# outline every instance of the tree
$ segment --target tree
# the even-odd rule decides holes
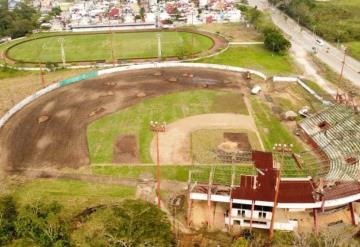
[[[145,21],[145,11],[144,7],[141,7],[139,13],[140,16],[142,21]]]
[[[32,31],[38,27],[37,19],[38,21],[39,16],[38,12],[34,8],[23,3],[18,3],[13,11],[10,11],[2,6],[5,4],[1,4],[0,9],[0,36],[6,36],[8,35],[14,38],[20,37],[32,32]]]
[[[0,246],[3,246],[10,242],[14,239],[16,234],[15,229],[15,223],[17,215],[17,212],[15,203],[12,197],[10,196],[2,196],[4,197],[0,197]]]
[[[68,223],[60,215],[61,210],[62,208],[60,204],[56,202],[46,204],[42,202],[37,202],[32,204],[27,205],[19,210],[19,212],[15,226],[16,228],[17,236],[25,241],[31,240],[38,245],[46,247],[51,246],[71,246]]]
[[[281,32],[277,30],[272,30],[274,31],[269,31],[265,33],[265,38],[264,43],[266,48],[281,55],[286,53],[291,46],[291,43],[285,38]]]
[[[91,216],[81,229],[74,233],[76,244],[83,246],[121,246],[125,247],[150,246],[157,246],[161,247],[172,246],[172,237],[170,224],[166,215],[154,205],[149,203],[137,200],[126,200],[121,205],[111,208],[99,210]]]
[[[62,11],[60,7],[58,5],[57,7],[53,7],[50,13],[48,14],[51,16],[56,16],[60,15]]]

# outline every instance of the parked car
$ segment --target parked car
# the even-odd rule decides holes
[[[319,39],[316,39],[316,44],[320,46],[324,46],[324,44],[325,44],[323,40]]]

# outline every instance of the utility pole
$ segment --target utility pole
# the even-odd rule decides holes
[[[66,59],[64,47],[64,38],[58,38],[58,42],[60,43],[61,51],[61,55],[63,67],[65,68],[66,63]]]
[[[159,32],[157,35],[158,52],[158,60],[160,61],[162,56],[161,43],[161,35]]]
[[[192,31],[191,33],[192,42],[191,51],[191,55],[195,54],[194,53],[194,35]],[[192,8],[191,12],[192,16],[192,28],[194,28],[193,20],[194,16],[194,11]]]
[[[116,61],[114,49],[114,43],[113,38],[114,40],[114,35],[110,20],[110,15],[108,18],[109,27],[111,35],[111,51],[112,59],[113,67],[115,67]]]
[[[313,37],[315,40],[315,33],[316,25],[314,25],[313,28]]]
[[[280,163],[277,162],[275,163],[279,165],[276,169],[275,167],[276,176],[275,191],[274,200],[274,204],[272,209],[272,213],[270,225],[269,234],[269,241],[271,242],[273,237],[274,229],[275,218],[276,210],[278,202],[279,191],[281,176],[281,170],[284,165],[285,159],[285,155],[291,153],[292,153],[292,145],[291,143],[288,147],[286,144],[275,144],[273,148],[274,151],[280,153],[281,157]]]
[[[38,56],[39,66],[40,79],[41,87],[44,88],[45,86],[45,81],[42,62],[41,60],[42,56],[42,52],[45,47],[46,47],[46,43],[43,43],[43,44],[41,48]]]
[[[158,122],[150,121],[150,130],[155,133],[156,133],[156,141],[157,159],[157,170],[156,174],[157,180],[157,198],[158,208],[162,207],[161,206],[160,184],[160,163],[159,140],[159,133],[161,132],[165,132],[166,128],[166,123],[164,122],[160,123]]]
[[[341,83],[343,76],[343,72],[345,64],[346,56],[347,49],[344,45],[344,54],[342,64],[340,75],[339,80],[339,84]]]

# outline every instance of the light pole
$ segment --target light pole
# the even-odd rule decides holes
[[[344,54],[343,58],[342,65],[339,78],[339,85],[341,86],[343,76],[343,72],[346,61],[346,56],[347,48],[344,46],[343,45]]]
[[[150,130],[155,133],[156,133],[156,143],[157,161],[157,175],[156,173],[157,181],[157,201],[159,209],[161,207],[160,194],[160,166],[159,147],[159,132],[165,132],[166,128],[166,123],[164,122],[160,123],[155,121],[150,121]]]
[[[160,61],[162,56],[161,43],[161,34],[159,33],[158,32],[157,37],[158,55],[158,60]]]
[[[64,38],[59,38],[58,41],[60,43],[61,51],[61,56],[64,69],[66,64],[66,59],[64,47]]]
[[[41,48],[38,56],[39,66],[39,70],[41,83],[41,87],[44,88],[45,86],[45,81],[43,69],[42,58],[41,60],[42,56],[42,52],[44,48],[45,50],[46,46],[46,42],[45,44],[44,42]]]
[[[275,191],[274,200],[274,204],[272,209],[272,213],[270,225],[269,234],[269,238],[270,242],[272,241],[274,230],[275,217],[276,209],[278,202],[279,191],[281,175],[281,170],[284,165],[284,163],[285,155],[290,153],[291,155],[293,146],[292,144],[288,145],[284,144],[275,144],[273,148],[274,152],[280,153],[281,157],[280,163],[276,162],[279,166],[275,168],[276,176]]]

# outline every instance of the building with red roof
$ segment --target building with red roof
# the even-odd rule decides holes
[[[231,183],[217,183],[216,173],[211,170],[208,183],[197,181],[189,186],[189,199],[188,224],[192,223],[191,213],[192,203],[206,201],[209,213],[205,220],[210,226],[214,220],[212,211],[217,203],[221,204],[224,211],[224,226],[234,226],[269,229],[271,233],[275,229],[292,231],[298,229],[303,219],[298,218],[300,214],[312,218],[314,230],[317,231],[319,223],[319,215],[341,209],[347,212],[351,224],[357,224],[357,216],[353,204],[360,200],[360,184],[357,178],[360,170],[359,156],[360,152],[360,141],[343,134],[346,126],[346,131],[351,130],[352,137],[360,135],[360,117],[346,107],[335,105],[306,119],[299,125],[304,137],[319,155],[318,159],[318,175],[314,179],[310,176],[294,177],[281,177],[281,167],[287,159],[300,166],[305,164],[304,157],[293,153],[290,148],[282,145],[281,152],[277,149],[272,152],[252,151],[250,161],[255,172],[250,175],[239,175],[233,172],[231,176]],[[334,143],[329,138],[341,135]],[[325,120],[327,128],[323,129],[321,124]],[[216,170],[226,169],[226,167],[217,166]],[[347,160],[351,156],[351,165]],[[337,156],[331,156],[333,151]],[[342,222],[347,219],[338,219]],[[330,149],[331,145],[337,146]]]

